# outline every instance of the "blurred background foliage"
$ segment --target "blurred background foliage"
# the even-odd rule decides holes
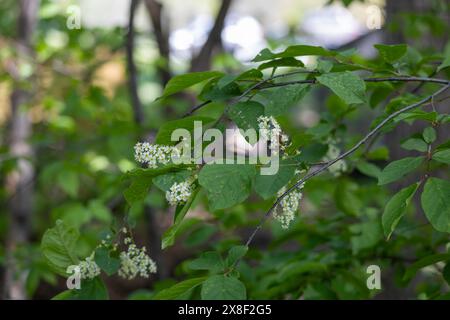
[[[315,1],[299,0],[269,1],[209,1],[195,0],[137,1],[132,32],[129,27],[132,2],[127,0],[101,1],[37,0],[36,23],[24,37],[20,30],[21,4],[28,1],[0,0],[0,43],[0,284],[3,298],[49,299],[65,289],[65,280],[52,273],[42,258],[39,246],[43,232],[59,218],[81,230],[77,250],[80,256],[88,256],[111,225],[131,224],[138,244],[147,246],[158,265],[158,274],[144,280],[125,281],[115,277],[105,279],[111,298],[146,299],[181,279],[196,276],[198,272],[188,268],[188,262],[209,249],[224,253],[248,234],[258,218],[272,202],[253,199],[230,209],[209,213],[203,204],[206,195],[201,194],[183,225],[181,238],[169,249],[161,251],[161,234],[170,226],[173,213],[160,190],[153,187],[144,202],[128,207],[122,194],[128,183],[123,178],[124,173],[134,168],[133,146],[140,139],[152,140],[163,122],[179,118],[194,105],[197,89],[155,102],[170,76],[190,71],[218,70],[233,74],[252,67],[250,61],[262,48],[280,49],[292,44],[302,43],[336,49],[356,48],[363,59],[376,59],[372,44],[407,42],[417,49],[411,55],[432,56],[444,52],[448,37],[449,10],[447,1]],[[408,282],[403,278],[406,268],[422,257],[447,250],[448,235],[436,232],[413,207],[390,242],[385,241],[380,224],[380,215],[393,190],[378,186],[375,180],[356,171],[345,177],[323,176],[310,181],[306,186],[301,206],[301,216],[289,230],[282,230],[277,223],[269,222],[239,269],[249,297],[259,299],[303,299],[434,298],[448,292],[448,285],[441,275],[443,265],[428,268]],[[321,126],[321,119],[338,120],[349,110],[340,100],[317,89],[304,99],[291,115],[279,120],[288,131],[300,130],[314,135],[327,134],[332,129]],[[351,146],[368,127],[368,117],[379,116],[379,109],[364,109],[350,114],[351,124],[340,123],[338,127],[353,134],[345,139],[345,146]],[[406,136],[403,132],[385,143],[379,140],[370,153],[370,158],[383,167],[389,156],[399,157],[399,139]],[[383,290],[370,292],[365,285],[366,266],[377,263],[383,269]],[[29,124],[20,134],[19,149],[29,151],[24,154],[11,152],[14,121]],[[74,5],[81,10],[81,29],[68,29],[69,8]],[[215,102],[198,113],[218,118],[224,105]],[[372,98],[374,104],[382,103],[387,97],[382,86]],[[14,202],[25,205],[25,215],[14,217]],[[380,11],[378,29],[368,22]],[[15,104],[13,98],[24,94],[23,103]],[[26,180],[19,173],[23,164],[26,169]],[[306,65],[315,63],[314,59],[305,59]],[[199,297],[194,289],[190,297]]]

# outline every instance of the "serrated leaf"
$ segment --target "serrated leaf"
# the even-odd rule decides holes
[[[385,61],[389,63],[393,63],[401,58],[406,54],[407,50],[407,44],[391,45],[377,44],[373,46],[378,50],[378,51],[380,55]]]
[[[318,46],[300,45],[295,45],[287,48],[283,51],[279,53],[273,53],[268,49],[264,49],[259,53],[257,55],[252,61],[257,62],[275,59],[278,58],[294,57],[299,56],[332,56],[336,55],[336,53],[323,48]]]
[[[307,84],[293,84],[288,86],[272,88],[264,90],[260,93],[263,97],[267,99],[267,103],[265,105],[265,114],[276,117],[277,116],[284,114],[288,111],[300,101],[308,92],[311,86]]]
[[[215,71],[207,71],[203,72],[197,72],[184,74],[173,77],[169,81],[164,89],[163,94],[160,98],[163,98],[183,90],[192,86],[196,84],[212,78],[221,76],[223,73]]]
[[[53,270],[63,276],[67,276],[66,270],[69,266],[78,264],[78,259],[76,255],[75,248],[76,242],[79,236],[78,230],[66,225],[62,220],[58,220],[53,228],[47,230],[44,234],[41,243],[41,250],[43,255]]]
[[[430,144],[434,142],[436,139],[436,133],[435,129],[431,127],[428,127],[424,129],[423,133],[423,137],[425,141],[426,142]]]
[[[415,150],[421,152],[426,152],[428,147],[426,143],[421,139],[417,138],[411,138],[401,143],[401,147],[406,150]]]
[[[198,116],[191,116],[180,119],[174,120],[166,122],[159,128],[157,135],[155,139],[155,144],[168,145],[174,145],[178,143],[178,141],[172,141],[171,137],[173,132],[178,129],[186,129],[191,135],[194,130],[196,123],[200,129],[200,124],[203,130],[207,128],[204,126],[214,121],[214,119],[208,117]]]
[[[255,180],[255,191],[264,199],[268,199],[272,197],[291,180],[295,173],[295,170],[299,167],[299,163],[293,159],[285,159],[280,161],[278,171],[273,175],[267,175],[257,174]]]
[[[120,260],[116,257],[114,257],[110,256],[110,253],[108,249],[103,247],[99,247],[101,248],[96,249],[94,258],[96,263],[104,272],[110,276],[117,272],[120,267]]]
[[[432,177],[428,179],[424,187],[421,197],[421,204],[427,218],[435,229],[441,232],[450,232],[450,181]]]
[[[382,171],[378,177],[378,184],[381,185],[387,184],[396,181],[411,172],[418,168],[423,162],[424,158],[422,157],[407,157],[400,160],[394,161],[388,164]]]
[[[365,102],[365,91],[366,87],[364,81],[359,77],[353,73],[348,71],[343,72],[329,73],[316,77],[317,81],[331,89],[335,94],[348,104],[357,104]]]
[[[188,265],[189,268],[193,270],[209,270],[214,273],[220,272],[224,270],[225,267],[224,262],[222,258],[218,252],[212,251],[208,251],[210,252],[206,252],[202,253],[200,257],[191,261]]]
[[[191,290],[200,285],[208,278],[206,277],[195,278],[186,280],[176,284],[169,288],[163,290],[156,294],[154,297],[155,300],[174,300],[178,299],[183,296]]]
[[[253,178],[256,174],[256,169],[254,165],[244,164],[206,164],[199,173],[199,182],[206,190],[210,208],[212,211],[231,207],[244,201],[250,195]]]
[[[204,300],[242,300],[246,299],[246,289],[243,283],[236,278],[228,276],[220,275],[216,275],[210,277],[203,283],[201,291],[201,298]]]
[[[241,129],[245,130],[249,129],[253,129],[258,130],[258,123],[257,119],[264,114],[264,106],[258,102],[252,101],[247,101],[245,102],[240,102],[236,104],[229,108],[228,114],[231,120]]]
[[[382,217],[382,222],[384,233],[387,239],[389,239],[394,231],[400,220],[406,212],[406,209],[420,184],[417,183],[405,188],[401,190],[390,199],[385,208]]]
[[[443,150],[437,151],[432,155],[432,159],[445,164],[450,164],[450,149],[445,149]]]
[[[154,185],[160,189],[161,190],[165,192],[169,190],[173,184],[182,182],[192,175],[192,171],[186,170],[182,170],[177,172],[173,172],[157,176],[152,180]]]
[[[238,260],[245,256],[248,251],[248,247],[244,245],[238,245],[240,246],[235,246],[230,249],[227,257],[226,262],[229,267],[233,266]]]

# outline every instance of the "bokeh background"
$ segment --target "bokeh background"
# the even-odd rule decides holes
[[[263,47],[280,50],[291,44],[317,45],[339,50],[354,48],[365,58],[374,57],[373,43],[409,43],[421,52],[442,52],[448,40],[449,14],[447,1],[419,0],[324,1],[320,0],[207,0],[94,0],[0,0],[0,281],[1,297],[11,299],[49,299],[64,289],[64,280],[55,276],[40,256],[39,245],[43,232],[60,218],[82,229],[78,252],[88,255],[106,225],[128,218],[134,225],[137,242],[148,247],[159,268],[158,274],[146,280],[126,281],[114,278],[107,280],[111,298],[148,298],[156,291],[173,283],[184,274],[182,262],[212,246],[220,248],[246,231],[245,213],[256,209],[249,206],[218,214],[224,222],[220,224],[200,205],[189,215],[198,222],[187,226],[183,240],[163,253],[160,248],[160,235],[170,225],[172,210],[166,206],[163,193],[152,189],[144,203],[129,208],[121,195],[126,185],[122,178],[124,173],[136,167],[133,158],[133,146],[141,137],[151,141],[160,125],[165,121],[178,118],[196,103],[195,94],[187,92],[163,101],[155,101],[170,77],[180,73],[213,69],[235,74],[252,66],[251,60]],[[318,124],[327,96],[315,90],[289,118],[294,127],[310,128]],[[407,288],[387,288],[381,298],[419,297],[413,285]],[[313,211],[331,202],[318,191],[305,200],[304,211]],[[404,133],[400,127],[391,137],[386,146],[395,158],[401,155],[397,142]],[[365,132],[369,114],[356,114],[354,132]],[[267,246],[272,239],[268,231],[256,240],[259,246]],[[377,247],[379,239],[363,239],[367,248]],[[343,290],[342,298],[351,297],[350,290]],[[307,66],[314,65],[315,59],[304,59]],[[217,106],[213,105],[203,112],[214,113]]]

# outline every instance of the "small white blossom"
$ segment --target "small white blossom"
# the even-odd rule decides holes
[[[174,206],[180,204],[180,203],[184,203],[191,197],[193,189],[192,186],[192,182],[189,178],[188,180],[180,183],[174,183],[166,193],[166,198],[170,205]]]
[[[335,176],[339,176],[341,173],[346,171],[347,169],[347,164],[345,160],[341,159],[329,167],[328,170],[331,173]],[[330,161],[336,159],[340,154],[340,149],[334,144],[332,142],[329,146],[328,151],[324,159],[326,161]]]
[[[94,260],[94,253],[83,261],[81,261],[78,265],[80,271],[80,275],[81,279],[92,279],[99,275],[101,271],[99,267]]]
[[[280,213],[277,208],[274,212],[274,217],[280,222],[283,229],[289,228],[290,223],[294,220],[299,206],[299,202],[302,198],[302,194],[301,189],[303,188],[303,184],[296,189],[292,191],[283,198],[280,203]],[[280,197],[286,191],[286,187],[279,190],[277,196]]]
[[[277,121],[271,116],[260,116],[257,120],[260,134],[262,138],[269,142],[270,149],[274,155],[278,154],[279,150],[284,150],[289,144],[289,137],[283,133],[281,128]]]
[[[177,147],[154,144],[150,144],[146,142],[141,143],[139,142],[134,146],[135,156],[135,160],[140,163],[145,164],[150,168],[155,168],[159,165],[164,165],[170,163],[172,159],[176,158],[180,156],[180,151]]]
[[[129,280],[133,279],[137,276],[148,278],[150,273],[156,273],[157,271],[156,263],[147,255],[145,247],[141,248],[142,249],[137,248],[135,244],[129,244],[127,251],[121,252],[119,258],[120,256],[121,265],[118,271],[118,275],[123,278]]]

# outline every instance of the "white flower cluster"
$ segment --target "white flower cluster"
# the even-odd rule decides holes
[[[341,173],[346,171],[347,169],[347,164],[345,160],[341,159],[332,165],[328,168],[328,171],[335,176],[339,176]],[[326,161],[330,161],[336,158],[340,155],[340,150],[335,144],[331,143],[329,145],[328,151],[324,159]]]
[[[138,275],[145,278],[148,278],[150,273],[156,273],[157,271],[156,263],[147,255],[145,246],[140,249],[134,244],[130,244],[127,249],[127,251],[120,252],[120,257],[121,265],[118,271],[118,275],[123,278],[129,280],[133,279]],[[126,238],[124,243],[128,243],[132,242],[131,239]]]
[[[284,134],[280,126],[276,120],[271,116],[261,116],[257,118],[258,123],[259,131],[263,139],[269,142],[270,149],[274,155],[278,154],[280,150],[284,150],[288,144],[290,138],[285,134]]]
[[[140,163],[145,164],[150,168],[155,168],[159,165],[162,164],[162,165],[170,163],[172,159],[180,157],[180,151],[177,147],[154,144],[150,144],[146,142],[141,143],[139,142],[134,146],[135,156],[135,160]]]
[[[295,218],[296,212],[297,212],[302,195],[301,189],[303,189],[303,184],[285,196],[280,202],[281,212],[277,210],[274,211],[274,217],[280,222],[283,229],[288,229],[290,224]],[[277,196],[280,197],[286,191],[286,187],[279,190]]]
[[[101,270],[94,260],[94,253],[83,261],[81,261],[78,265],[81,279],[92,279],[99,275],[101,271]]]
[[[166,193],[166,199],[171,206],[174,206],[183,203],[187,202],[188,200],[191,196],[193,191],[193,187],[192,185],[195,179],[195,177],[190,177],[192,178],[188,178],[186,181],[179,183],[174,183]]]

